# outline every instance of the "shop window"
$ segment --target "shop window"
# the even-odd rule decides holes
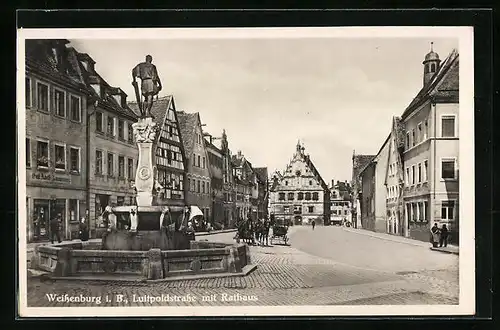
[[[98,174],[103,174],[103,158],[102,151],[98,150],[96,150],[95,165],[95,173]]]
[[[81,120],[81,105],[80,98],[72,95],[70,99],[70,103],[71,119],[73,121],[80,122]]]
[[[70,147],[70,170],[73,172],[79,172],[80,170],[80,149],[76,148]]]
[[[54,89],[54,101],[55,113],[57,116],[64,117],[66,116],[66,111],[65,106],[66,102],[65,96],[65,92],[57,89]]]
[[[37,82],[37,108],[42,111],[47,111],[48,113],[49,107],[49,86],[40,82]]]

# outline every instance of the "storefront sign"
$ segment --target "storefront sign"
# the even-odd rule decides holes
[[[32,173],[32,179],[36,180],[49,181],[60,182],[69,183],[72,181],[68,178],[62,177],[58,177],[51,173],[35,172],[36,173]]]

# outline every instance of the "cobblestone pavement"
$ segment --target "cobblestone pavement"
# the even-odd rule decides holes
[[[309,241],[316,235],[323,239],[328,235],[335,235],[338,228],[326,227],[323,234],[312,234],[308,228],[290,228],[291,246],[274,245],[266,247],[250,246],[252,263],[258,265],[257,269],[245,277],[234,277],[168,282],[142,283],[127,283],[116,281],[100,282],[60,281],[41,280],[37,277],[28,278],[28,307],[56,306],[60,307],[73,306],[131,306],[262,305],[314,305],[361,304],[458,304],[458,284],[454,280],[453,269],[424,269],[422,264],[418,272],[412,269],[404,271],[404,267],[393,267],[388,270],[377,269],[376,260],[371,264],[367,263],[364,256],[359,263],[353,254],[352,259],[336,258],[338,252],[346,249],[340,240],[332,245],[331,240],[325,240],[329,243],[321,248],[332,248],[330,258],[325,252],[317,253],[309,248],[309,252],[304,251],[304,240]],[[213,241],[231,242],[235,233],[222,233],[201,238]],[[93,301],[84,303],[64,301],[65,293],[70,297],[101,297]],[[54,295],[62,295],[62,301],[50,301]],[[412,246],[417,256],[421,252],[418,247]],[[390,248],[386,253],[398,254]],[[361,248],[359,254],[367,251]],[[434,256],[440,254],[432,251]]]

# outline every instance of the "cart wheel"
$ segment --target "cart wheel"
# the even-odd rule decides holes
[[[287,245],[288,239],[289,238],[285,236],[284,239],[285,245]]]

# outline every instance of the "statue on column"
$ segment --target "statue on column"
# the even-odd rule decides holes
[[[155,65],[152,64],[152,55],[147,55],[144,62],[137,65],[132,71],[132,75],[133,79],[132,84],[134,88],[139,109],[141,113],[141,117],[152,117],[151,110],[153,103],[153,97],[161,91],[162,85]],[[141,92],[144,97],[144,102],[141,102],[141,98],[139,91],[138,84],[136,80],[138,76],[141,80]]]

